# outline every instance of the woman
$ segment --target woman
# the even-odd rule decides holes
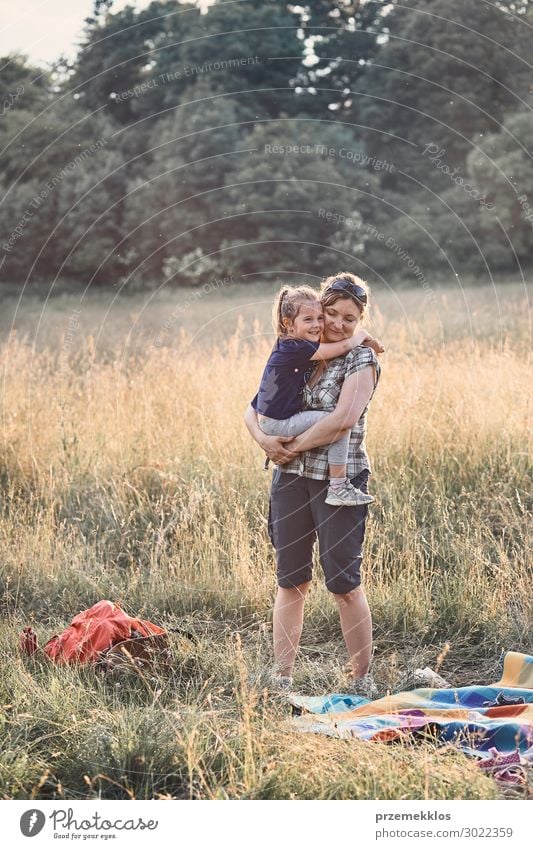
[[[305,598],[311,584],[313,544],[318,537],[320,559],[328,590],[333,594],[338,607],[341,627],[349,656],[351,672],[350,690],[366,697],[374,697],[375,689],[369,672],[372,644],[372,624],[370,610],[359,580],[368,505],[337,508],[325,503],[328,480],[327,446],[347,428],[351,429],[347,468],[347,475],[353,486],[367,493],[370,464],[365,445],[367,408],[379,378],[380,369],[374,350],[359,346],[345,355],[317,366],[304,390],[305,406],[309,409],[325,410],[332,413],[295,438],[268,436],[259,429],[256,411],[249,405],[245,415],[245,422],[252,436],[277,466],[272,479],[269,516],[269,534],[276,551],[278,588],[273,615],[274,652],[278,676],[275,683],[283,689],[291,689],[293,668],[302,630]],[[351,337],[367,309],[368,290],[364,282],[352,274],[343,272],[326,279],[322,284],[320,297],[324,310],[323,342],[334,342]]]

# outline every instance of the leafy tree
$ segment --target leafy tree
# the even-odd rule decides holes
[[[294,92],[294,86],[304,58],[304,43],[299,34],[299,18],[288,4],[263,0],[247,0],[246,4],[217,2],[207,8],[207,13],[196,20],[194,35],[178,45],[174,31],[162,34],[157,47],[164,47],[157,52],[155,72],[159,74],[179,74],[179,86],[165,86],[163,106],[175,106],[185,86],[191,86],[202,76],[208,76],[211,89],[215,92],[225,92],[233,96],[244,119],[274,117],[281,113],[294,114],[302,107]]]
[[[401,170],[418,176],[436,188],[446,186],[446,178],[424,158],[423,149],[429,143],[434,143],[445,152],[446,163],[452,168],[462,166],[471,147],[471,140],[481,138],[486,131],[496,132],[506,112],[517,108],[530,80],[530,69],[514,47],[522,41],[524,28],[520,19],[483,0],[407,0],[396,4],[387,18],[389,39],[376,58],[368,64],[361,87],[362,95],[354,98],[351,115],[372,128],[364,133],[367,147],[391,158]],[[398,188],[401,179],[398,172],[388,186]]]
[[[505,270],[532,261],[533,171],[527,150],[533,131],[527,100],[533,89],[528,60],[533,4],[524,0],[401,0],[364,2],[311,0],[302,5],[255,0],[244,3],[214,2],[203,15],[194,4],[155,0],[145,9],[126,8],[115,12],[113,0],[95,0],[78,56],[70,65],[62,58],[52,73],[35,68],[21,55],[3,59],[4,102],[0,104],[0,184],[1,274],[4,279],[63,276],[106,284],[137,277],[141,286],[151,282],[200,282],[207,273],[247,275],[266,269],[322,274],[346,264],[368,277],[415,278],[415,263],[424,274]]]
[[[301,24],[309,52],[309,60],[300,73],[301,86],[311,87],[315,96],[306,102],[306,110],[326,114],[329,108],[332,118],[349,109],[353,101],[353,93],[365,71],[366,63],[379,52],[379,40],[386,31],[386,18],[384,11],[388,5],[387,0],[368,0],[362,3],[358,0],[311,0],[300,7]]]
[[[426,272],[433,271],[443,275],[449,274],[486,276],[487,272],[500,273],[506,270],[517,271],[517,260],[524,267],[530,266],[533,247],[533,167],[528,151],[528,141],[533,132],[533,120],[530,110],[523,110],[507,117],[502,132],[486,135],[468,156],[464,168],[455,175],[446,174],[447,186],[434,194],[428,189],[407,195],[407,202],[399,196],[395,204],[405,212],[391,218],[388,229],[401,250],[409,254]],[[385,262],[385,274],[390,256]]]
[[[21,110],[33,114],[49,102],[52,95],[53,82],[50,72],[45,71],[30,64],[27,57],[22,54],[13,53],[0,58],[2,85],[2,100],[0,104],[0,109],[3,119],[9,113],[14,113]]]
[[[53,138],[53,129],[47,119],[36,122],[36,115],[45,110],[52,104],[55,97],[53,81],[49,72],[41,70],[29,64],[23,55],[12,54],[1,58],[3,99],[0,105],[1,116],[0,127],[0,151],[3,179],[8,183],[26,170],[28,165],[43,149],[47,142]],[[27,179],[32,178],[30,169]]]
[[[196,83],[194,100],[184,103],[161,119],[153,128],[147,145],[145,170],[129,183],[129,193],[126,199],[125,228],[131,235],[127,243],[127,252],[134,267],[142,262],[142,273],[159,273],[166,257],[188,253],[200,247],[207,251],[221,239],[220,225],[213,222],[224,214],[217,189],[223,187],[232,159],[239,158],[239,150],[246,146],[237,121],[239,107],[232,97],[212,97],[208,79],[201,79]]]
[[[533,134],[533,116],[530,110],[522,110],[508,116],[504,124],[504,131],[488,135],[480,145],[480,151],[471,151],[467,161],[468,169],[474,182],[483,187],[495,209],[488,215],[480,215],[479,227],[481,240],[492,261],[497,262],[500,268],[511,267],[515,264],[514,251],[522,264],[530,264],[533,253],[533,164],[529,150],[529,144]]]
[[[232,162],[227,179],[228,188],[226,193],[228,214],[237,215],[228,225],[226,240],[232,248],[231,257],[232,268],[243,274],[265,267],[308,272],[312,267],[319,275],[339,261],[338,250],[346,250],[352,258],[360,255],[363,247],[361,227],[378,186],[378,179],[357,164],[353,157],[360,151],[350,130],[328,121],[319,122],[303,117],[257,124],[247,139],[248,152]]]
[[[87,18],[85,37],[68,85],[78,88],[87,108],[93,110],[106,106],[119,123],[128,124],[134,119],[150,116],[156,119],[162,110],[173,108],[188,96],[200,76],[209,75],[211,90],[238,94],[242,114],[247,118],[274,116],[283,111],[294,114],[298,108],[294,91],[294,83],[304,56],[304,44],[298,33],[299,17],[288,6],[277,3],[248,0],[244,19],[241,4],[215,3],[203,15],[195,5],[166,0],[155,0],[145,9],[138,11],[129,6],[115,13],[109,12],[110,3],[106,4],[106,13]]]
[[[128,220],[137,262],[154,255],[142,265],[161,277],[161,268],[171,269],[178,283],[188,275],[182,270],[184,257],[195,258],[199,266],[212,253],[220,273],[245,274],[259,267],[282,263],[284,268],[300,270],[336,259],[331,247],[357,257],[364,248],[360,225],[378,187],[378,177],[367,172],[354,157],[362,153],[349,129],[331,122],[286,117],[258,123],[245,137],[230,120],[238,108],[230,97],[211,102],[212,115],[191,106],[178,110],[173,118],[160,123],[156,132],[159,146],[149,169],[150,182],[139,186],[128,199]],[[349,224],[338,221],[343,215]]]
[[[179,26],[185,38],[188,33],[189,11],[198,19],[199,11],[193,5],[186,6],[175,2],[169,3],[162,0],[154,0],[148,7],[139,11],[129,6],[113,14],[110,3],[96,3],[94,14],[87,18],[84,36],[68,84],[69,88],[77,92],[85,108],[91,111],[106,108],[118,123],[128,123],[134,116],[133,103],[136,96],[128,96],[129,92],[141,87],[155,61],[153,52],[158,40],[169,25],[168,20],[174,11],[179,19]]]
[[[37,113],[22,108],[10,111],[2,125],[1,140],[5,142],[1,156],[3,177],[7,182],[20,181],[24,182],[39,177],[45,180],[59,170],[82,150],[94,143],[105,134],[111,136],[112,130],[102,115],[89,116],[79,104],[68,97],[59,98],[56,94],[54,99],[43,103],[43,108]]]
[[[68,146],[63,149],[63,158],[59,157],[60,144],[52,159],[48,160],[31,179],[21,182],[10,192],[7,183],[1,184],[0,225],[3,236],[2,252],[4,256],[2,274],[6,279],[53,278],[58,271],[68,279],[79,278],[87,280],[113,245],[122,229],[120,199],[123,189],[120,177],[112,174],[122,161],[119,151],[113,149],[112,135],[101,126],[104,131],[95,143],[92,135],[87,134],[85,141],[73,150]],[[112,282],[121,266],[120,258],[112,255],[104,271],[98,272],[95,279],[99,282]]]
[[[112,199],[121,195],[120,177],[108,176],[112,165],[120,163],[120,155],[113,139],[113,131],[102,114],[90,116],[80,104],[58,86],[53,73],[34,68],[23,57],[15,56],[4,59],[4,71],[9,86],[18,87],[21,93],[4,111],[0,132],[2,179],[0,186],[0,229],[2,233],[1,258],[2,278],[25,280],[27,276],[52,277],[77,240],[85,231],[92,232],[93,240],[82,261],[80,247],[74,251],[64,272],[72,277],[86,275],[90,266],[89,257],[95,264],[101,251],[111,246],[113,232],[120,227],[120,208],[113,206]],[[94,229],[91,224],[100,217]]]

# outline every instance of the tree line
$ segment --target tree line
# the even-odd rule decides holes
[[[348,267],[370,280],[427,282],[433,276],[513,274],[530,265],[533,239],[532,66],[533,15],[531,2],[466,0],[369,0],[362,2],[311,0],[301,5],[263,0],[216,1],[203,12],[189,3],[155,0],[142,10],[129,6],[117,12],[112,0],[96,0],[74,60],[62,57],[49,69],[34,67],[26,57],[15,53],[0,59],[3,95],[0,104],[0,276],[5,283],[63,279],[84,285],[150,287],[163,283],[199,285],[212,276],[244,280],[294,273],[323,276],[333,268]]]

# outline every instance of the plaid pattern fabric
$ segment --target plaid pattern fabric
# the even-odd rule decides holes
[[[330,412],[335,409],[345,378],[370,365],[374,365],[376,374],[374,392],[380,375],[380,366],[375,352],[369,347],[356,347],[345,356],[330,360],[328,366],[315,386],[311,388],[305,386],[303,391],[304,409],[316,409]],[[327,446],[303,452],[295,459],[279,467],[285,473],[296,474],[319,480],[329,479]],[[360,418],[352,429],[350,436],[347,469],[348,478],[354,478],[365,469],[371,470],[370,462],[366,449],[365,440],[367,425],[367,405]]]
[[[505,757],[517,753],[523,757],[522,765],[533,762],[533,656],[514,652],[507,652],[504,659],[503,677],[500,681],[487,685],[474,685],[440,689],[426,688],[396,693],[373,701],[345,694],[331,694],[320,696],[291,696],[289,701],[303,713],[291,721],[296,730],[321,733],[343,738],[379,741],[414,740],[426,731],[441,744],[452,743],[468,755],[480,757],[479,765],[481,769],[492,761],[491,773],[494,769],[494,759],[505,769]],[[494,749],[500,758],[494,757]]]

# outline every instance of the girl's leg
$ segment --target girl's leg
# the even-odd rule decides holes
[[[305,597],[311,584],[309,581],[294,588],[278,588],[273,614],[273,633],[274,653],[276,664],[276,670],[279,675],[286,677],[292,677],[294,663],[302,632]]]
[[[360,586],[346,594],[333,594],[339,610],[341,627],[348,653],[353,679],[362,678],[369,670],[372,652],[372,623],[371,614],[363,588]]]
[[[259,419],[259,425],[262,431],[268,435],[285,436],[298,436],[330,413],[324,411],[309,410],[300,412],[285,420],[267,419]],[[348,427],[338,440],[330,444],[328,451],[329,470],[331,478],[346,480],[346,465],[349,446],[350,429]]]
[[[347,477],[347,460],[349,445],[350,431],[346,431],[344,436],[328,446],[328,460],[330,484],[325,502],[331,506],[355,506],[370,503],[375,499],[367,493],[361,492],[351,484]]]
[[[346,477],[346,467],[349,447],[350,429],[346,429],[343,435],[337,441],[330,444],[328,450],[328,460],[330,477],[336,479],[340,478],[344,480]]]
[[[286,419],[280,420],[269,418],[263,419],[259,418],[258,421],[259,426],[264,433],[268,435],[283,436],[298,436],[329,414],[324,411],[309,410],[300,412]]]

